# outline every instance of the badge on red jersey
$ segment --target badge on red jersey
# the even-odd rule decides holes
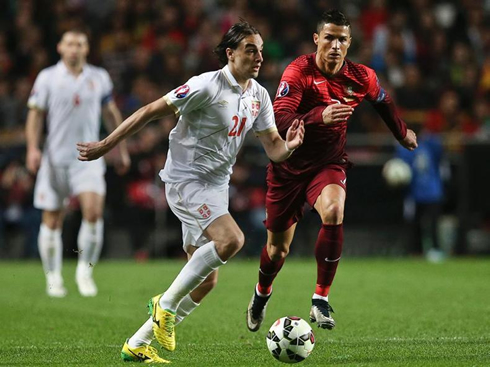
[[[345,102],[350,102],[355,101],[354,94],[353,86],[352,85],[348,85],[344,87],[344,93],[348,95],[343,97],[343,98]]]
[[[289,86],[287,82],[285,81],[281,81],[278,88],[276,97],[278,98],[283,97],[287,95],[289,91]]]
[[[187,85],[182,85],[176,89],[174,93],[177,98],[181,99],[186,97],[190,90],[189,86]]]

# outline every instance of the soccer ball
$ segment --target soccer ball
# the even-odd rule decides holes
[[[294,363],[301,362],[309,356],[314,347],[315,340],[313,332],[309,324],[304,320],[298,317],[292,316],[286,316],[275,321],[269,330],[266,339],[268,348],[273,357],[282,362],[289,363]]]
[[[393,158],[385,163],[384,168],[383,166],[382,174],[388,185],[392,187],[398,187],[405,186],[409,184],[412,178],[412,172],[410,166],[400,158]]]

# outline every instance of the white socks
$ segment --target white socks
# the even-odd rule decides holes
[[[48,278],[52,277],[61,278],[62,262],[62,244],[61,229],[52,230],[46,224],[41,224],[38,237],[38,246],[41,259],[45,274]]]
[[[190,295],[190,293],[183,298],[178,307],[176,314],[175,325],[177,325],[182,322],[184,318],[188,316],[192,311],[200,305],[200,304],[193,301]]]
[[[207,277],[210,274],[220,266],[226,263],[220,259],[216,250],[214,242],[211,241],[197,249],[193,254],[191,258],[182,269],[176,278],[160,299],[159,303],[162,308],[174,312],[177,310],[180,303],[186,295],[187,295],[200,285]]]
[[[170,310],[176,313],[176,325],[178,324],[196,308],[199,304],[192,300],[190,293],[196,288],[215,270],[220,266],[226,263],[220,259],[216,250],[214,243],[211,241],[198,249],[194,252],[191,258],[182,269],[176,278],[160,299],[159,304],[164,309]],[[128,345],[133,348],[145,345],[149,345],[153,339],[152,318],[150,317],[128,341]]]
[[[78,248],[79,252],[78,257],[77,275],[91,275],[93,266],[97,263],[100,255],[103,243],[103,230],[104,224],[102,219],[98,219],[96,223],[91,223],[85,220],[82,220],[78,236]]]
[[[150,317],[140,328],[128,341],[128,345],[132,348],[134,348],[146,345],[150,345],[154,337],[152,326],[152,317]],[[200,304],[193,301],[189,293],[183,299],[179,305],[176,314],[176,318],[175,325],[177,325],[196,308]]]
[[[261,293],[258,288],[259,284],[257,282],[255,290],[257,295],[259,295],[261,297],[267,297],[271,295],[272,291],[268,294]]]
[[[140,328],[128,341],[128,345],[132,348],[136,348],[145,345],[150,345],[154,337],[152,327],[152,317],[150,317]]]
[[[318,299],[323,300],[328,302],[328,295],[326,296],[322,296],[315,293],[314,293],[312,297],[312,299]]]

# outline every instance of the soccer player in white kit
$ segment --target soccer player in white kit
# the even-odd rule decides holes
[[[287,133],[285,142],[277,132],[270,98],[266,90],[255,81],[263,60],[262,55],[263,41],[258,31],[246,22],[234,24],[225,35],[215,51],[221,62],[226,65],[223,69],[202,74],[192,78],[183,85],[171,91],[162,98],[142,108],[127,119],[103,141],[78,144],[79,160],[86,161],[95,159],[106,153],[126,137],[136,132],[151,120],[173,113],[180,116],[177,125],[170,133],[168,158],[160,176],[165,183],[167,201],[172,210],[182,223],[183,244],[189,260],[164,294],[153,297],[149,304],[151,318],[124,344],[121,355],[124,360],[146,362],[168,362],[157,355],[156,351],[150,344],[154,336],[164,348],[171,351],[175,349],[175,326],[194,309],[216,284],[218,268],[239,251],[244,243],[244,235],[228,211],[228,183],[237,154],[244,141],[246,134],[251,128],[258,137],[270,159],[280,161],[287,159],[295,148],[302,144],[304,132],[303,122],[295,121]]]
[[[32,174],[37,174],[34,196],[34,207],[43,210],[42,220],[38,240],[38,246],[47,282],[47,294],[52,297],[64,297],[67,293],[62,276],[62,239],[61,235],[64,204],[69,195],[76,195],[79,200],[83,217],[78,236],[78,262],[75,279],[81,296],[95,296],[98,292],[92,276],[93,266],[97,263],[103,243],[103,221],[102,216],[106,186],[104,178],[105,162],[101,159],[85,164],[77,159],[76,141],[99,139],[100,121],[101,113],[110,131],[122,122],[122,117],[112,98],[112,83],[108,73],[104,69],[87,64],[86,59],[89,49],[87,37],[82,31],[67,31],[56,47],[62,59],[55,65],[42,70],[35,81],[28,103],[29,111],[26,124],[27,154],[26,161],[27,167]],[[129,156],[124,145],[120,149],[120,168],[122,172],[129,168]],[[47,135],[42,153],[39,148],[45,115],[47,123]]]

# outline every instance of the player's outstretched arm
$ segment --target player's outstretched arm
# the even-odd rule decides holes
[[[271,160],[275,162],[280,162],[286,160],[292,153],[296,149],[303,143],[305,129],[304,128],[304,121],[295,119],[286,134],[286,140],[283,140],[277,131],[268,134],[260,135],[259,139],[264,147],[266,153]]]
[[[412,151],[418,147],[417,139],[416,135],[414,131],[410,129],[407,129],[406,137],[400,140],[399,139],[399,143],[405,148],[411,151]]]
[[[79,153],[78,159],[82,161],[89,161],[97,159],[104,155],[117,145],[120,142],[129,136],[134,134],[142,128],[149,122],[153,120],[174,113],[173,109],[168,105],[165,98],[161,98],[141,108],[134,113],[120,124],[111,134],[101,141],[97,142],[83,142],[77,143],[77,149]]]

